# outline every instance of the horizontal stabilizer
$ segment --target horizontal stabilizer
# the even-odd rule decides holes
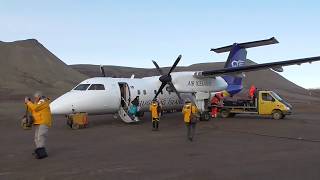
[[[259,70],[268,69],[270,68],[274,70],[279,72],[283,71],[282,67],[285,66],[296,65],[300,65],[304,63],[311,63],[316,61],[320,61],[320,56],[316,56],[318,57],[313,57],[298,59],[283,61],[274,62],[268,63],[251,65],[247,66],[236,67],[219,69],[208,71],[207,71],[198,72],[194,75],[198,77],[203,77],[213,76],[213,77],[217,76],[235,74],[239,74],[239,73],[255,71]]]
[[[277,38],[273,37],[272,38],[263,40],[249,42],[243,43],[238,44],[236,43],[240,48],[250,48],[255,47],[268,45],[280,43],[275,39]],[[231,45],[223,47],[212,49],[210,50],[213,51],[217,53],[230,52],[233,46],[234,45]]]

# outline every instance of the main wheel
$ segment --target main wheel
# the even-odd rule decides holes
[[[275,110],[272,114],[273,119],[278,120],[283,118],[283,115],[281,111],[277,110]]]
[[[72,129],[80,129],[80,125],[78,124],[73,123],[72,125]]]
[[[142,118],[144,116],[144,112],[139,112],[137,116]]]
[[[236,114],[234,113],[229,113],[229,117],[235,117]]]
[[[230,117],[230,111],[226,109],[221,109],[220,111],[220,115],[222,118],[226,118]]]
[[[211,117],[209,112],[205,112],[201,114],[200,117],[200,121],[208,121],[212,118]]]

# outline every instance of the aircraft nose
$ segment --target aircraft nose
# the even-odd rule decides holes
[[[72,112],[72,107],[69,103],[68,97],[69,97],[68,93],[66,94],[61,96],[52,102],[50,104],[50,109],[52,114],[55,115],[64,115],[71,114]]]

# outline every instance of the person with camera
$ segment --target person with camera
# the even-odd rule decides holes
[[[34,139],[36,148],[34,152],[35,158],[40,159],[45,158],[48,156],[46,150],[46,142],[48,134],[48,130],[52,123],[52,117],[49,104],[50,104],[50,99],[43,96],[41,92],[36,92],[34,95],[34,101],[33,103],[29,97],[25,97],[25,103],[30,111],[32,115],[33,119],[33,124],[35,128],[35,134]]]
[[[159,103],[155,98],[150,105],[150,108],[149,109],[151,113],[152,121],[152,128],[153,126],[152,130],[154,131],[158,131],[159,129],[159,123],[161,111],[161,107]]]
[[[198,113],[198,109],[195,104],[190,101],[190,99],[186,99],[185,104],[182,110],[182,112],[184,116],[184,121],[186,125],[187,129],[187,137],[189,141],[193,141],[193,140],[195,133],[196,124],[198,120],[199,116]]]

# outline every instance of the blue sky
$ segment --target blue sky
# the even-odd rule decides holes
[[[269,38],[274,36],[281,42],[277,45],[248,49],[248,58],[260,63],[313,56],[320,56],[320,27],[319,23],[320,15],[320,1],[277,1],[273,0],[263,1],[225,1],[203,0],[194,1],[180,0],[169,0],[155,1],[151,0],[139,1],[98,1],[76,0],[33,1],[3,0],[0,5],[0,41],[8,41],[35,38],[67,64],[96,64],[115,65],[152,68],[151,59],[156,60],[162,66],[170,66],[179,54],[183,55],[180,65],[188,65],[203,62],[217,62],[226,60],[228,54],[215,54],[209,51],[212,48],[228,45],[234,42],[243,42]],[[320,87],[320,61],[316,63],[287,67],[281,75],[301,86],[307,88]]]

